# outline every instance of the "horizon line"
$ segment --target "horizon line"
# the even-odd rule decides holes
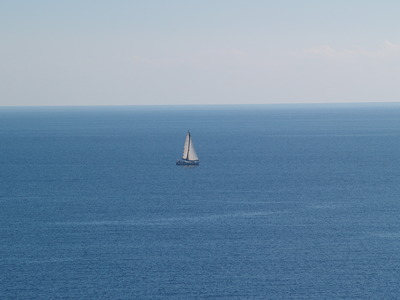
[[[374,101],[354,101],[352,102],[296,102],[274,103],[210,103],[198,104],[200,103],[192,104],[65,104],[33,105],[1,105],[0,103],[0,108],[7,108],[30,107],[34,108],[47,107],[112,107],[167,107],[184,107],[191,106],[195,107],[204,106],[272,106],[305,105],[337,105],[378,104],[400,104],[400,101],[386,101],[382,102]]]

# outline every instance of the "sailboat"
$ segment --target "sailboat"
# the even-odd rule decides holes
[[[190,132],[189,130],[188,130],[185,141],[183,151],[182,159],[178,159],[176,162],[176,165],[199,165],[199,159],[195,150]]]

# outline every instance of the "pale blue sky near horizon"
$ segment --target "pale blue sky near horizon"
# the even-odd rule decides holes
[[[317,103],[348,102],[400,102],[400,41],[399,28],[400,2],[385,0],[380,1],[356,0],[314,1],[310,0],[254,1],[217,0],[189,1],[129,1],[125,0],[107,1],[74,0],[70,1],[0,1],[0,105],[167,105],[222,104]]]

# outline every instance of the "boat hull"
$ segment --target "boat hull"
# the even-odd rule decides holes
[[[193,165],[191,166],[195,165],[199,165],[199,160],[188,160],[180,159],[182,160],[177,160],[176,163],[176,165]]]

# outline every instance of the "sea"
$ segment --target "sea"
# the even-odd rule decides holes
[[[400,288],[400,103],[375,104],[319,104],[285,105],[76,107],[0,107],[0,299],[399,299]],[[176,159],[181,158],[186,131],[190,130],[200,162],[198,167],[175,166]]]

